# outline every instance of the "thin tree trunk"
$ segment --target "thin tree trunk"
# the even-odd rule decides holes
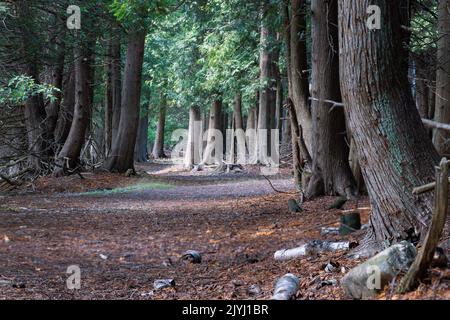
[[[292,56],[292,50],[291,46],[293,42],[291,33],[292,29],[291,23],[292,23],[289,7],[290,0],[283,0],[283,21],[286,62],[288,83],[288,106],[294,99],[294,89],[292,71],[293,73]],[[286,108],[286,114],[289,114],[289,126],[290,134],[284,134],[285,138],[289,136],[291,140],[290,142],[292,146],[292,156],[294,179],[294,184],[299,191],[302,183],[301,179],[302,163],[300,159],[300,151],[299,144],[300,138],[296,134],[296,130],[295,126],[297,122],[297,110],[294,106],[293,110]]]
[[[208,164],[212,162],[219,165],[223,163],[223,145],[222,124],[223,120],[222,109],[222,104],[221,100],[217,99],[213,102],[210,113],[209,124],[209,129],[207,135],[207,143],[203,157],[202,164]]]
[[[185,157],[184,161],[184,165],[186,169],[190,170],[197,164],[201,161],[201,152],[200,147],[202,147],[202,136],[201,123],[200,110],[197,106],[193,106],[190,108],[189,119],[189,128],[187,148]]]
[[[438,13],[439,17],[438,22],[439,40],[438,41],[437,60],[436,91],[435,121],[448,124],[450,123],[450,41],[450,0],[439,0],[439,4]],[[450,156],[450,132],[437,129],[434,133],[433,141],[436,148],[441,155]]]
[[[155,159],[163,158],[167,157],[166,156],[164,152],[164,138],[165,132],[166,110],[166,104],[167,104],[165,96],[162,96],[161,103],[159,110],[159,114],[156,132],[155,141],[153,148],[152,154]]]
[[[105,154],[107,158],[110,154],[112,143],[113,106],[112,86],[112,43],[111,45],[112,40],[110,39],[107,45],[107,51],[105,61],[105,83],[104,120],[104,136]]]
[[[110,156],[105,163],[105,168],[110,171],[125,172],[130,169],[134,170],[134,151],[137,133],[139,118],[140,102],[143,56],[145,44],[146,32],[142,31],[128,34],[128,43],[124,75],[124,79],[122,95],[121,112],[119,126],[116,139],[113,143],[112,151]]]
[[[63,97],[61,106],[59,112],[58,120],[55,134],[55,138],[58,148],[62,148],[69,134],[73,118],[74,109],[75,103],[75,70],[73,65],[71,65],[64,81],[63,88]]]
[[[312,140],[312,120],[308,102],[309,92],[307,55],[306,40],[306,0],[291,0],[291,6],[292,14],[290,26],[290,38],[291,42],[290,46],[291,52],[291,62],[292,100],[295,106],[299,123],[303,130],[303,134],[306,145],[309,151],[311,150]]]
[[[50,101],[46,109],[46,114],[45,129],[50,143],[55,143],[55,132],[58,120],[59,113],[61,105],[62,95],[62,91],[54,93],[55,100]],[[54,65],[50,69],[49,82],[56,88],[62,90],[63,79],[65,56],[65,43],[57,40],[56,51],[56,60]]]
[[[272,33],[266,25],[265,18],[262,14],[260,46],[260,83],[262,88],[260,93],[259,102],[258,131],[258,159],[260,163],[265,164],[269,162],[268,158],[269,154],[270,138],[270,130],[272,127],[273,118],[272,113],[274,114],[275,110],[275,92],[272,87],[273,87],[273,56],[269,49],[270,39],[273,35]]]
[[[312,22],[312,95],[319,100],[312,103],[312,119],[313,123],[312,130],[312,175],[309,184],[306,189],[306,197],[311,198],[323,195],[341,195],[350,198],[356,194],[355,183],[348,161],[349,157],[349,148],[345,140],[346,124],[343,108],[335,108],[331,109],[331,105],[323,100],[341,101],[339,78],[338,34],[337,21],[338,0],[331,0],[324,4],[322,0],[311,0]]]
[[[120,117],[121,113],[122,93],[121,50],[121,42],[120,35],[119,31],[114,33],[114,36],[111,41],[111,86],[112,108],[112,138],[111,145],[113,145],[116,138],[119,127]]]
[[[246,141],[248,152],[248,164],[256,164],[258,160],[258,156],[257,154],[258,150],[257,141],[257,112],[256,108],[253,108],[248,111],[248,114],[246,128]]]
[[[381,249],[381,241],[395,242],[417,234],[424,235],[431,216],[431,196],[415,197],[411,192],[414,187],[430,182],[434,176],[434,167],[439,161],[439,156],[428,138],[411,93],[407,76],[408,68],[407,53],[403,45],[409,41],[409,36],[403,27],[409,25],[407,0],[398,1],[340,0],[339,11],[341,86],[349,126],[356,144],[362,170],[372,207],[369,232],[365,242],[361,249]],[[382,30],[370,31],[364,22],[367,18],[367,7],[374,4],[380,6],[383,19]],[[360,254],[373,254],[372,250],[361,250]]]
[[[55,175],[58,176],[65,174],[70,174],[78,166],[81,150],[85,140],[85,134],[87,129],[91,107],[90,90],[89,86],[90,62],[88,50],[80,44],[75,46],[74,53],[76,59],[74,63],[75,87],[75,105],[73,118],[70,131],[62,149],[58,156],[57,162],[58,166],[55,170]]]
[[[145,110],[141,110],[139,122],[138,132],[135,149],[135,161],[143,163],[148,161],[148,132],[149,110],[149,106],[143,109]]]
[[[42,160],[46,161],[48,156],[50,155],[46,139],[44,122],[46,115],[42,95],[36,95],[28,98],[25,103],[25,119],[28,143],[29,163],[30,168],[39,172],[42,168]],[[33,45],[35,30],[30,28],[30,23],[24,21],[27,20],[33,21],[35,13],[30,11],[30,6],[23,0],[16,1],[17,16],[23,21],[20,26],[21,38],[21,42],[20,53],[24,60],[22,67],[22,72],[33,79],[37,83],[39,83],[39,76],[38,65],[39,61],[38,52],[30,50],[30,48],[38,49]]]

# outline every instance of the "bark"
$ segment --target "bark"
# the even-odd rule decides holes
[[[291,24],[293,23],[289,9],[290,0],[284,0],[283,5],[283,21],[286,62],[288,83],[288,106],[294,99],[294,87],[293,83],[292,46],[293,42],[291,32],[293,28]],[[297,189],[300,190],[302,185],[301,178],[302,164],[300,158],[299,138],[296,134],[297,112],[298,109],[294,107],[294,109],[286,108],[286,114],[289,114],[289,124],[292,149],[292,156],[294,179],[294,183]],[[289,137],[286,133],[284,136]],[[298,89],[297,94],[298,96]]]
[[[257,112],[256,108],[253,108],[248,111],[248,114],[246,128],[246,142],[249,156],[248,159],[248,164],[256,164],[258,156],[257,155],[258,148],[257,147]]]
[[[200,110],[197,106],[193,106],[190,108],[189,119],[189,128],[187,148],[184,163],[185,168],[189,170],[193,168],[195,164],[199,163],[201,159],[202,136]]]
[[[258,160],[263,164],[269,163],[268,156],[269,156],[270,136],[270,130],[273,126],[274,112],[275,114],[276,93],[273,88],[274,84],[274,78],[273,55],[270,51],[269,44],[270,46],[270,40],[273,36],[273,32],[266,26],[264,20],[261,25],[260,52],[260,84],[262,88],[260,93],[259,102],[258,131]],[[262,17],[263,21],[266,17]]]
[[[245,159],[246,147],[244,127],[243,122],[244,124],[242,113],[242,98],[239,92],[235,97],[234,107],[233,112],[233,120],[231,142],[231,146],[230,157],[229,162],[233,163],[237,160],[238,164],[245,164]]]
[[[308,102],[309,92],[307,55],[306,40],[306,0],[291,0],[291,8],[290,39],[291,43],[290,46],[291,52],[290,56],[291,64],[292,98],[297,113],[297,117],[302,128],[305,142],[309,152],[312,144],[312,120]]]
[[[62,147],[64,144],[69,134],[72,122],[74,110],[75,102],[75,70],[73,65],[71,65],[64,81],[63,86],[63,97],[59,113],[55,136],[56,143],[58,147]]]
[[[105,155],[109,156],[111,150],[112,140],[113,108],[112,85],[112,49],[111,40],[109,40],[107,46],[107,51],[105,61],[105,97],[104,106],[104,135]]]
[[[209,128],[207,134],[207,143],[203,157],[202,164],[214,163],[215,164],[222,164],[223,160],[223,145],[222,124],[223,120],[222,109],[222,104],[221,100],[217,99],[213,102],[210,113],[209,122]]]
[[[46,115],[42,95],[37,95],[29,97],[25,103],[25,121],[27,133],[29,160],[29,165],[32,170],[39,171],[42,169],[42,160],[47,161],[50,154],[46,139],[44,122]],[[38,71],[39,58],[36,46],[33,43],[35,34],[35,30],[31,30],[30,23],[25,21],[26,18],[32,21],[34,17],[29,5],[23,0],[16,1],[17,16],[22,20],[20,28],[21,45],[19,53],[23,58],[23,64],[21,65],[22,73],[34,79],[35,83],[39,83],[39,69]]]
[[[142,109],[140,116],[138,129],[138,133],[136,142],[135,151],[135,162],[148,162],[148,135],[149,107]]]
[[[312,174],[310,182],[306,189],[306,197],[311,198],[323,195],[338,195],[350,198],[356,194],[355,183],[348,161],[349,155],[349,148],[345,140],[346,124],[343,108],[331,108],[331,105],[323,100],[341,101],[341,96],[339,80],[339,59],[338,52],[339,48],[338,39],[337,18],[338,0],[331,0],[326,3],[320,0],[311,0],[312,22],[312,96],[320,101],[313,101],[311,106],[312,114]]]
[[[450,0],[439,0],[438,15],[439,15],[438,22],[439,39],[438,41],[437,60],[436,91],[435,116],[435,121],[450,124],[450,41]],[[433,141],[436,148],[441,155],[450,156],[450,132],[439,130],[435,130],[433,138]]]
[[[122,95],[121,112],[119,125],[117,135],[113,142],[112,152],[105,164],[105,168],[110,171],[123,173],[130,169],[134,170],[134,151],[137,133],[139,119],[141,87],[143,56],[145,44],[146,32],[142,31],[136,31],[128,35],[128,41]]]
[[[80,153],[85,140],[85,134],[87,129],[91,107],[90,91],[89,84],[90,65],[89,50],[80,44],[75,46],[74,53],[76,59],[74,63],[75,89],[75,105],[73,118],[70,131],[62,149],[57,158],[57,167],[55,170],[55,175],[58,176],[72,173],[74,169],[76,169],[79,164]]]
[[[407,1],[376,1],[362,0],[358,1],[342,0],[339,4],[339,30],[341,87],[349,126],[355,141],[364,178],[372,206],[369,231],[363,249],[381,249],[381,241],[394,242],[408,238],[413,234],[425,235],[424,231],[430,220],[431,212],[430,196],[414,197],[411,192],[414,187],[430,182],[434,176],[434,166],[439,162],[439,156],[428,138],[411,93],[407,76],[408,68],[407,53],[403,45],[409,41],[409,36],[402,26],[408,26],[407,13]],[[367,9],[368,5],[379,5],[383,19],[382,29],[371,31],[366,27]],[[360,254],[372,254],[372,250],[362,250]]]
[[[119,32],[117,31],[111,41],[111,82],[112,116],[112,146],[116,138],[119,127],[120,117],[121,112],[122,88],[121,48],[121,41]]]
[[[166,111],[166,105],[167,103],[165,97],[162,97],[161,105],[160,106],[159,110],[159,114],[156,132],[155,140],[153,148],[152,154],[155,159],[163,158],[167,157],[166,156],[164,152],[164,137],[165,133]]]
[[[62,91],[54,93],[55,100],[50,101],[46,109],[46,115],[45,126],[46,134],[49,139],[49,143],[55,143],[55,132],[57,125],[60,107],[61,107]],[[65,46],[64,42],[58,41],[55,49],[56,51],[56,60],[53,66],[49,67],[49,79],[48,83],[52,84],[55,87],[62,90],[64,68],[65,56]]]
[[[428,78],[429,73],[428,68],[429,70],[427,58],[425,54],[419,54],[414,57],[414,62],[416,69],[416,103],[419,113],[423,119],[428,119],[430,106],[429,104],[430,100],[429,97],[430,85],[430,81]]]

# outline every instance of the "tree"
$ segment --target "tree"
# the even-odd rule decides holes
[[[139,120],[137,139],[136,141],[134,158],[136,162],[148,162],[148,134],[149,110],[149,106],[144,106],[141,110]]]
[[[439,0],[439,5],[438,12],[439,16],[438,21],[439,40],[438,41],[436,87],[435,121],[443,123],[450,123],[450,41],[450,0]],[[433,137],[433,141],[439,153],[446,156],[450,155],[450,132],[436,129]]]
[[[74,48],[74,55],[75,59],[74,66],[75,104],[73,118],[70,130],[64,145],[57,158],[57,166],[54,173],[57,176],[73,172],[79,165],[79,159],[82,147],[85,141],[85,137],[92,105],[89,86],[90,62],[90,54],[89,43],[83,42]],[[82,39],[79,33],[77,38]]]
[[[165,128],[166,116],[167,100],[163,93],[161,94],[161,98],[158,115],[158,121],[156,130],[156,134],[153,149],[152,154],[155,159],[164,158],[166,157],[164,150],[164,142]]]
[[[134,170],[134,152],[137,134],[139,115],[141,87],[142,67],[146,35],[146,31],[141,29],[128,33],[128,39],[126,59],[125,65],[120,118],[117,136],[113,144],[111,154],[108,158],[105,164],[105,168],[110,171],[125,172],[130,169]]]
[[[309,152],[311,149],[311,145],[312,123],[308,100],[309,96],[308,68],[307,59],[306,34],[306,0],[291,0],[290,40],[290,60],[292,91],[292,98],[296,111],[298,120],[301,127],[306,145]]]
[[[375,1],[363,0],[359,1],[341,0],[339,4],[339,24],[340,74],[342,92],[348,124],[353,135],[372,207],[370,226],[365,243],[361,248],[380,249],[383,241],[394,242],[416,234],[425,235],[424,229],[429,223],[431,211],[430,195],[416,198],[410,191],[415,187],[431,181],[434,175],[434,166],[439,162],[439,156],[427,136],[411,93],[407,77],[408,57],[404,44],[409,42],[409,35],[404,26],[409,26],[407,1]],[[383,19],[381,30],[370,30],[366,25],[368,5],[379,5]]]
[[[306,197],[310,198],[322,195],[339,195],[351,197],[355,194],[355,184],[349,164],[349,148],[346,140],[346,123],[343,109],[330,104],[327,100],[336,101],[341,101],[339,77],[338,35],[337,20],[338,0],[330,0],[326,4],[318,0],[311,0],[312,19],[312,95],[315,99],[311,105],[312,115],[312,176],[306,190]]]
[[[184,165],[186,169],[192,169],[194,165],[200,162],[201,158],[201,150],[200,150],[203,145],[202,140],[200,109],[196,106],[192,106],[190,109],[189,124],[189,129],[187,147],[186,153],[184,161]]]

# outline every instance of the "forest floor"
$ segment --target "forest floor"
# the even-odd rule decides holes
[[[270,178],[275,188],[286,193],[276,192],[264,178],[258,174],[259,168],[247,168],[241,173],[212,174],[208,172],[190,173],[180,171],[168,164],[146,164],[138,167],[138,175],[133,177],[103,173],[84,173],[84,180],[77,176],[59,178],[45,177],[11,195],[0,196],[0,299],[270,299],[276,279],[291,271],[300,277],[301,285],[296,299],[345,299],[344,293],[338,282],[343,277],[342,266],[347,271],[361,261],[348,259],[345,252],[329,253],[290,262],[276,262],[273,257],[275,251],[285,248],[292,248],[313,239],[358,241],[361,234],[354,234],[348,237],[333,236],[321,237],[320,232],[324,226],[338,226],[340,210],[326,210],[336,199],[327,196],[304,204],[305,212],[294,214],[289,212],[286,201],[295,197],[289,170],[283,170],[276,176]],[[387,289],[380,299],[450,299],[450,274],[448,270],[432,270],[428,280],[416,291],[407,295],[395,296]],[[81,270],[81,290],[67,290],[67,267],[77,264]],[[202,255],[202,262],[198,265],[179,260],[185,250],[198,250]],[[154,279],[174,279],[176,286],[160,290],[153,290]],[[336,273],[326,273],[323,268],[330,260],[340,265]],[[367,199],[362,199],[358,204],[350,202],[346,204],[346,209],[369,205]],[[325,280],[338,280],[336,285]],[[363,224],[367,221],[368,216],[363,216]]]

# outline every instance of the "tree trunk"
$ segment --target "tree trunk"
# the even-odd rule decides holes
[[[313,101],[311,106],[313,123],[312,130],[312,174],[310,182],[306,190],[306,197],[311,198],[323,195],[341,195],[350,198],[355,195],[355,182],[349,164],[349,148],[345,139],[346,126],[343,108],[332,108],[332,105],[324,100],[341,101],[341,96],[339,80],[339,62],[338,49],[339,51],[337,20],[338,0],[331,0],[324,4],[322,0],[311,0],[312,18],[312,96],[320,100]]]
[[[290,38],[291,42],[290,46],[291,52],[290,58],[291,62],[292,100],[295,106],[299,123],[303,130],[303,134],[306,145],[309,151],[311,150],[312,140],[312,120],[308,102],[309,92],[307,55],[306,40],[306,0],[291,0],[291,6],[292,14],[290,26]]]
[[[113,113],[112,78],[112,48],[111,39],[109,39],[107,46],[107,51],[105,61],[105,85],[104,118],[104,136],[105,154],[107,158],[110,154],[112,143],[112,135]]]
[[[243,122],[244,124],[242,113],[242,98],[239,92],[235,97],[234,107],[233,114],[233,120],[231,142],[231,146],[230,157],[229,162],[234,163],[237,159],[237,163],[241,164],[245,164],[246,149],[246,145],[244,127]]]
[[[75,70],[73,65],[71,65],[64,81],[63,88],[63,97],[61,106],[59,112],[58,120],[55,134],[55,138],[58,148],[62,148],[69,134],[73,118],[74,109],[75,103]]]
[[[248,111],[248,114],[246,128],[246,143],[249,154],[247,164],[256,164],[258,156],[257,155],[258,150],[257,143],[257,112],[256,108],[253,108]]]
[[[263,21],[261,26],[260,53],[260,82],[261,88],[259,100],[258,132],[258,159],[260,163],[265,164],[269,163],[268,156],[269,156],[270,136],[270,130],[272,127],[273,117],[272,115],[275,111],[275,92],[273,89],[273,79],[274,81],[273,72],[273,55],[270,51],[269,44],[270,46],[270,40],[273,34],[265,24],[267,24]],[[263,15],[262,20],[266,19]]]
[[[450,41],[450,0],[439,0],[439,5],[438,12],[439,16],[438,23],[439,38],[438,42],[437,59],[436,92],[435,117],[435,121],[448,124],[450,123]],[[437,129],[434,133],[433,140],[435,146],[437,150],[441,155],[448,156],[450,155],[450,132]]]
[[[121,51],[121,45],[120,34],[118,30],[116,31],[111,41],[111,83],[112,123],[112,127],[111,131],[112,137],[111,145],[113,145],[116,138],[119,127],[120,117],[121,113],[122,93]]]
[[[291,33],[292,29],[291,23],[293,22],[289,11],[289,4],[290,0],[284,0],[283,5],[283,21],[284,35],[285,49],[288,85],[288,104],[294,101],[294,90],[293,79],[292,50],[291,46],[293,42]],[[295,125],[297,121],[297,110],[294,106],[294,112],[288,108],[286,110],[286,114],[289,114],[289,124],[286,128],[286,130],[289,126],[290,134],[285,134],[284,137],[290,137],[291,141],[290,141],[292,148],[292,156],[294,179],[294,184],[299,191],[302,183],[301,178],[302,164],[300,158],[299,138],[296,134]]]
[[[416,103],[420,116],[425,119],[428,119],[429,113],[429,103],[430,79],[428,79],[429,71],[429,65],[425,54],[418,54],[414,56],[414,63],[416,67]]]
[[[39,172],[42,168],[42,160],[47,161],[49,154],[48,142],[45,135],[45,127],[43,123],[46,116],[42,95],[39,94],[28,98],[25,103],[25,120],[27,133],[29,161],[30,168]],[[33,21],[34,17],[34,12],[30,11],[30,6],[24,0],[20,0],[16,2],[17,15],[22,22],[20,22],[21,42],[20,53],[24,60],[22,67],[22,73],[32,78],[37,83],[39,83],[39,75],[38,66],[39,62],[38,49],[33,43],[36,30],[31,29],[29,21]]]
[[[202,136],[202,132],[201,128],[202,126],[200,114],[200,110],[197,106],[193,106],[190,108],[189,119],[189,128],[187,148],[185,157],[184,161],[184,165],[186,169],[191,170],[194,166],[194,165],[199,163],[201,159]]]
[[[134,170],[134,151],[137,133],[139,118],[140,102],[143,56],[145,44],[146,32],[142,31],[137,31],[128,35],[128,40],[126,60],[124,74],[124,79],[122,95],[121,112],[119,126],[116,139],[113,143],[112,151],[110,156],[105,163],[105,168],[110,171],[125,172],[130,169]]]
[[[50,101],[46,109],[46,117],[45,126],[46,134],[49,139],[49,143],[55,144],[55,133],[58,120],[58,117],[61,105],[62,95],[62,91],[54,93],[55,99],[52,101]],[[49,83],[53,85],[56,88],[62,90],[64,68],[65,56],[65,46],[64,42],[57,41],[56,48],[56,60],[54,65],[49,68],[50,73],[49,76]]]
[[[202,164],[208,164],[212,163],[217,164],[222,164],[223,160],[223,137],[221,129],[222,129],[223,116],[222,113],[222,104],[221,100],[216,99],[213,103],[210,113],[209,124],[209,129],[207,133],[207,143],[203,157]]]
[[[425,235],[424,231],[430,220],[431,212],[430,196],[414,197],[411,191],[415,187],[430,182],[434,176],[434,166],[439,162],[439,156],[429,140],[412,96],[407,77],[408,61],[404,43],[408,43],[409,36],[403,27],[410,25],[407,16],[407,1],[340,0],[339,5],[339,30],[341,87],[349,126],[355,141],[364,178],[372,206],[369,231],[365,244],[371,244],[360,249],[381,249],[381,241],[395,242],[401,239],[406,239],[415,233]],[[374,4],[380,6],[383,19],[382,29],[370,31],[365,24],[368,6]],[[372,250],[366,251],[362,250],[360,254],[372,254]]]
[[[148,161],[148,133],[149,111],[149,106],[140,111],[140,116],[139,121],[137,138],[135,148],[135,153],[134,157],[136,162],[144,163]]]
[[[161,102],[161,104],[159,110],[159,114],[156,132],[155,140],[153,148],[152,154],[155,159],[163,158],[167,157],[166,156],[164,152],[164,138],[165,132],[166,110],[167,105],[166,107],[167,102],[165,97],[162,97]]]
[[[81,43],[75,47],[74,52],[76,59],[74,63],[75,87],[75,105],[73,118],[70,131],[62,149],[58,156],[57,162],[57,167],[55,170],[55,175],[58,176],[65,174],[70,174],[79,165],[79,159],[82,147],[85,141],[85,135],[88,124],[91,106],[89,82],[90,67],[89,50],[83,47]]]

